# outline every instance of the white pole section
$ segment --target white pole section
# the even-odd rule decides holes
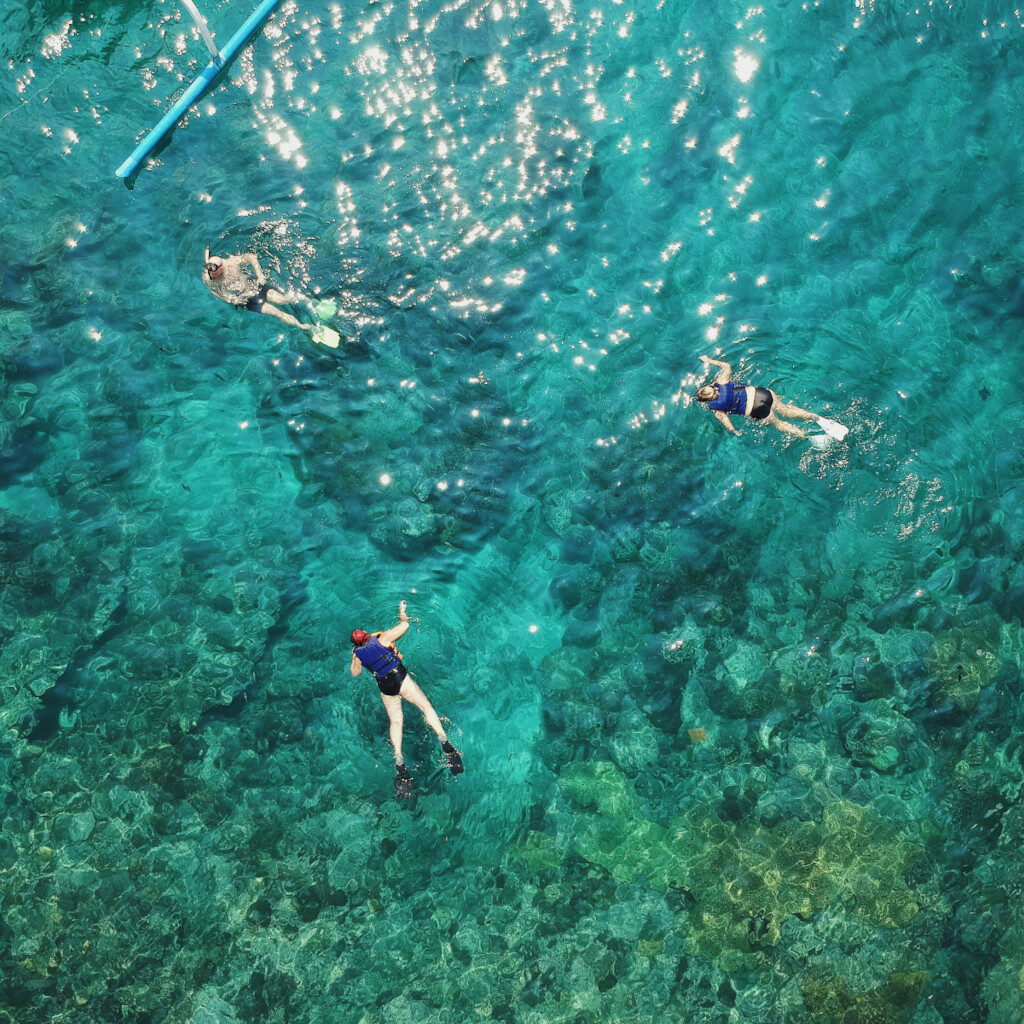
[[[196,6],[193,0],[181,0],[182,4],[188,11],[196,25],[208,49],[215,60],[219,62],[220,58],[218,50],[213,37],[209,30],[205,19]]]

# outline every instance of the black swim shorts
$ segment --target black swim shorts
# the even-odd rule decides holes
[[[269,290],[269,284],[264,284],[259,290],[257,294],[247,301],[245,305],[246,309],[257,313],[262,312],[263,306],[267,298],[267,294]]]
[[[405,667],[400,665],[386,674],[386,675],[377,679],[377,682],[381,693],[390,696],[394,696],[398,695],[403,681],[407,677],[408,673]]]

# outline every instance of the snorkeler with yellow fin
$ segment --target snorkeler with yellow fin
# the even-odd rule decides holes
[[[280,306],[301,303],[315,311],[320,318],[336,314],[336,306],[327,299],[315,306],[303,293],[292,290],[281,292],[269,284],[257,257],[253,252],[227,256],[211,256],[209,248],[205,249],[202,275],[203,282],[214,296],[238,308],[272,316],[289,326],[294,326],[309,333],[314,342],[332,348],[339,347],[340,337],[338,332],[318,322],[314,324],[303,323]]]

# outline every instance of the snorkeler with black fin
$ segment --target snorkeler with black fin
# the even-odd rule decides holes
[[[396,793],[399,799],[411,798],[413,779],[406,766],[402,755],[403,713],[403,699],[414,705],[422,712],[425,722],[435,733],[441,743],[448,768],[453,776],[461,774],[464,768],[460,752],[451,744],[436,712],[424,693],[409,674],[395,645],[396,641],[408,631],[409,620],[404,599],[399,606],[399,624],[390,629],[371,634],[361,629],[352,630],[351,637],[353,652],[350,667],[351,676],[357,677],[365,667],[375,676],[389,720],[389,736],[394,752],[396,768]]]

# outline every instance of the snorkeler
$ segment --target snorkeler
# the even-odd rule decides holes
[[[204,254],[203,280],[212,294],[236,307],[270,315],[290,326],[294,326],[308,332],[316,339],[314,324],[304,323],[278,307],[299,302],[311,305],[310,301],[300,293],[294,292],[282,293],[269,285],[256,255],[251,253],[223,257],[210,255],[208,247]],[[247,267],[253,271],[254,277],[244,272]]]
[[[785,402],[769,389],[732,381],[732,367],[726,362],[701,355],[700,359],[707,366],[713,365],[720,368],[714,384],[702,386],[697,392],[697,399],[707,405],[714,415],[730,433],[738,436],[741,432],[732,425],[730,414],[747,416],[753,420],[770,424],[783,433],[802,438],[809,436],[804,431],[779,417],[815,421],[832,439],[843,440],[849,429],[838,422]]]
[[[390,740],[393,747],[396,766],[396,791],[399,798],[409,798],[412,794],[412,777],[405,765],[402,752],[403,714],[402,698],[409,701],[421,711],[427,724],[436,734],[442,745],[451,775],[458,775],[464,771],[461,755],[449,741],[437,714],[423,692],[408,673],[394,644],[410,627],[404,599],[399,606],[399,625],[372,635],[361,629],[352,630],[353,653],[350,668],[352,676],[358,677],[364,667],[372,672],[377,682],[390,724]]]

